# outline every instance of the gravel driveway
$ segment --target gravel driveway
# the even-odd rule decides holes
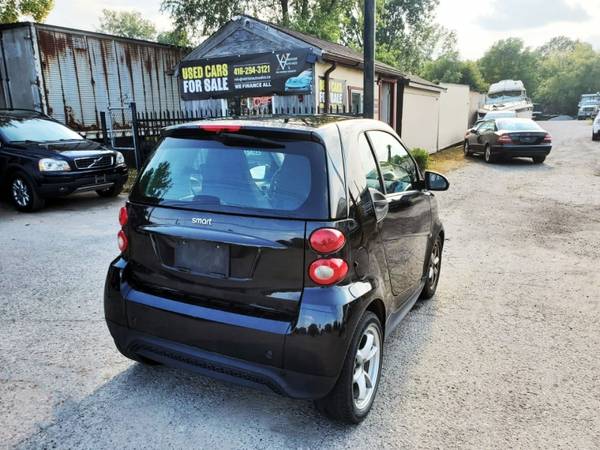
[[[125,199],[105,200],[88,194],[53,203],[39,214],[19,214],[0,203],[0,447],[43,448],[247,448],[516,447],[597,447],[600,437],[600,144],[592,143],[589,123],[572,121],[544,123],[554,137],[555,148],[544,166],[526,160],[488,166],[477,158],[449,174],[452,190],[437,195],[448,238],[442,275],[436,298],[418,304],[386,344],[382,381],[373,411],[363,424],[354,428],[330,423],[316,412],[310,403],[253,391],[167,368],[145,368],[118,355],[103,321],[102,290],[106,268],[116,253],[117,211]]]

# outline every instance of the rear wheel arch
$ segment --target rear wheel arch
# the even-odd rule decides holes
[[[384,335],[385,337],[386,314],[386,310],[384,302],[381,299],[377,298],[370,302],[365,311],[369,311],[374,313],[378,318],[380,322],[383,329]]]

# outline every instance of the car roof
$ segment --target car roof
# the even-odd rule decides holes
[[[349,121],[356,118],[349,116],[326,114],[324,115],[267,116],[254,117],[252,116],[225,119],[223,118],[194,121],[166,127],[165,130],[172,131],[183,129],[196,128],[204,124],[208,124],[216,126],[221,125],[225,126],[230,125],[237,125],[248,128],[268,128],[287,129],[311,131],[344,121]]]
[[[505,123],[517,123],[522,122],[520,123],[528,122],[526,123],[534,122],[533,120],[529,118],[509,117],[500,117],[496,118],[490,119],[496,121],[501,121]]]

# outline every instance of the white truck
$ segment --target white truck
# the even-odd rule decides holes
[[[578,105],[578,112],[577,116],[578,120],[582,120],[586,119],[593,118],[597,115],[600,109],[600,92],[593,94],[583,94]]]

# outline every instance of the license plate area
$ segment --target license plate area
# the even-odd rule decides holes
[[[224,278],[230,276],[230,245],[216,242],[155,235],[151,235],[153,245],[159,259],[164,267],[181,272],[193,274]]]
[[[182,239],[176,244],[173,254],[173,267],[184,272],[214,276],[229,277],[230,246],[226,244],[204,241],[193,241]]]
[[[95,175],[95,184],[103,184],[107,182],[107,179],[106,174],[102,174],[100,175]]]

